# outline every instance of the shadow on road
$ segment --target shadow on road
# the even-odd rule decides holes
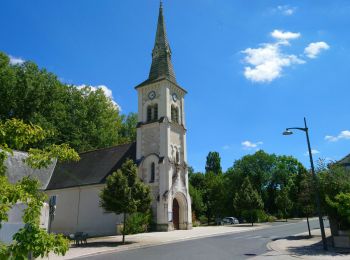
[[[331,237],[328,237],[327,240],[328,247],[328,251],[323,250],[323,245],[321,240],[321,236],[317,235],[315,235],[310,238],[309,236],[292,236],[284,237],[273,239],[273,241],[280,240],[278,239],[283,239],[292,241],[305,240],[313,239],[319,237],[318,242],[313,243],[308,245],[303,245],[291,246],[287,247],[287,250],[294,255],[321,256],[337,256],[341,255],[350,256],[350,249],[344,249],[336,248],[332,247],[332,242]]]
[[[81,245],[77,246],[78,245],[74,245],[71,247],[82,247],[87,248],[91,247],[95,248],[102,247],[117,247],[123,245],[129,245],[135,243],[133,242],[126,242],[123,244],[122,242],[106,241],[98,241],[94,242],[89,242],[86,244]]]
[[[286,237],[280,237],[272,239],[272,241],[281,240],[279,239],[293,240],[297,240],[310,239],[310,237],[308,236],[288,236]]]

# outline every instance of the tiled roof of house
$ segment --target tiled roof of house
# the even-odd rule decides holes
[[[350,165],[350,154],[349,154],[337,162],[338,164],[345,165]]]
[[[136,159],[136,143],[131,143],[93,151],[85,152],[80,154],[80,160],[77,162],[57,163],[55,170],[47,188],[47,190],[61,189],[65,188],[89,185],[104,183],[107,176],[108,176],[121,167],[125,160],[129,158],[135,161]]]

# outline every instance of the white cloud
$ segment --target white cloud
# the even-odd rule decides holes
[[[291,7],[287,5],[280,5],[276,7],[277,11],[284,15],[289,16],[293,15],[295,12],[297,8],[295,7]]]
[[[272,32],[271,31],[271,36],[277,40],[286,41],[299,38],[302,35],[299,33],[290,32],[286,31],[278,30],[277,29]]]
[[[317,57],[322,50],[327,50],[331,47],[325,42],[321,41],[322,42],[318,42],[310,43],[304,50],[304,52],[306,56],[313,59]]]
[[[17,57],[16,57],[9,55],[10,60],[10,64],[12,65],[16,65],[19,64],[19,65],[25,62],[26,61],[21,58]]]
[[[83,84],[81,85],[75,86],[79,89],[82,89],[86,87],[90,87],[92,91],[96,91],[98,89],[102,89],[103,92],[106,97],[110,99],[114,106],[120,111],[121,111],[121,107],[114,101],[112,93],[112,90],[107,87],[108,86],[103,85],[91,86]]]
[[[329,135],[325,136],[325,140],[329,141],[330,142],[335,142],[343,139],[348,140],[350,139],[350,131],[348,130],[343,130],[345,131],[341,131],[337,136],[333,136]]]
[[[269,34],[276,41],[269,43],[262,43],[256,48],[247,48],[241,52],[246,55],[243,60],[246,65],[244,69],[244,76],[249,80],[253,82],[264,83],[269,83],[282,76],[285,68],[295,65],[307,63],[300,57],[306,57],[301,54],[289,54],[284,49],[291,46],[290,41],[301,37],[301,33],[286,31],[276,29]],[[326,50],[330,48],[328,44],[324,42],[315,42],[309,44],[304,50],[305,55],[310,58],[316,58],[319,53],[323,50]]]
[[[243,148],[244,149],[248,150],[256,148],[259,148],[257,147],[261,145],[264,143],[260,141],[255,143],[252,142],[247,140],[248,141],[243,141],[241,144]]]
[[[318,154],[321,152],[315,149],[312,149],[311,151],[312,155]],[[309,152],[307,151],[308,152],[304,153],[305,156],[309,156]]]
[[[294,39],[300,36],[300,34],[275,30],[271,35],[275,34],[274,38],[278,39],[278,42],[274,43],[270,43],[262,44],[260,48],[248,48],[241,52],[245,54],[244,62],[250,66],[246,66],[244,70],[244,74],[246,78],[254,82],[258,82],[262,83],[266,82],[270,82],[281,76],[283,71],[284,67],[288,67],[294,64],[300,64],[305,63],[303,60],[299,59],[296,55],[283,53],[281,49],[281,45],[288,43],[288,39]]]

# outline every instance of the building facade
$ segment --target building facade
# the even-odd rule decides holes
[[[160,7],[154,47],[152,53],[152,63],[148,79],[136,87],[138,94],[138,114],[137,143],[137,151],[136,158],[139,164],[139,177],[151,187],[153,198],[152,208],[158,230],[188,229],[192,228],[191,201],[189,196],[186,145],[186,130],[184,106],[184,99],[187,92],[181,87],[177,83],[171,59],[172,52],[167,37],[163,13],[163,8],[161,3]]]
[[[159,231],[170,231],[176,229],[188,229],[192,228],[191,200],[189,195],[186,144],[186,128],[184,106],[184,99],[186,92],[177,82],[171,60],[171,49],[167,38],[162,5],[161,3],[159,14],[154,48],[152,52],[152,63],[148,79],[136,87],[138,95],[138,115],[137,138],[136,143],[121,145],[89,152],[81,153],[79,162],[58,163],[47,188],[47,195],[57,196],[56,213],[52,226],[52,232],[70,234],[77,232],[85,232],[91,236],[112,235],[116,233],[116,225],[122,222],[123,217],[110,212],[106,212],[100,207],[99,194],[103,188],[107,177],[121,167],[124,161],[129,158],[135,161],[139,168],[139,177],[150,186],[153,198],[152,205],[153,217]]]

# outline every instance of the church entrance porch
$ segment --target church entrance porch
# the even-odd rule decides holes
[[[172,223],[170,222],[172,226],[170,230],[183,230],[190,229],[193,227],[189,224],[192,221],[187,218],[189,217],[188,210],[188,202],[185,195],[181,192],[177,192],[173,198],[172,203],[172,208],[171,206],[172,212]]]
[[[175,199],[173,201],[173,225],[175,230],[179,230],[180,229],[179,222],[179,206],[178,202],[175,197]]]

